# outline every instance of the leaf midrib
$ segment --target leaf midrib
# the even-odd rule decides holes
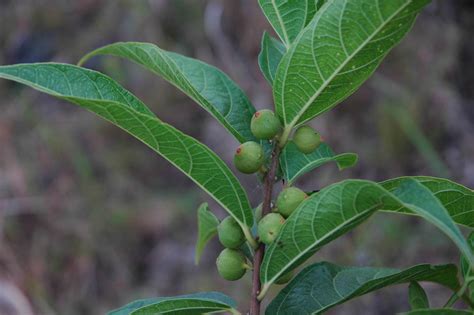
[[[350,55],[348,57],[345,62],[342,63],[327,80],[325,80],[323,84],[315,93],[305,104],[300,110],[299,112],[287,126],[286,129],[291,130],[296,124],[301,117],[307,110],[315,100],[324,90],[346,65],[370,42],[387,24],[410,4],[412,3],[412,0],[409,0],[382,23],[355,51]],[[316,26],[319,22],[322,15],[327,9],[329,7],[328,2],[323,6],[324,10],[321,8],[319,13],[320,15],[317,21],[315,22]],[[284,96],[282,96],[282,102],[283,100],[282,108],[285,108],[284,100]],[[291,57],[294,55],[296,44],[291,53]],[[284,115],[285,123],[286,121],[286,115]],[[283,83],[282,87],[283,89],[285,85]],[[377,0],[377,2],[377,8],[379,5]],[[299,41],[295,41],[295,43],[299,43]],[[287,68],[285,72],[288,70],[288,65]],[[301,34],[305,33],[303,31]],[[347,3],[347,0],[344,2]]]
[[[322,238],[318,239],[313,245],[308,247],[302,251],[286,264],[286,266],[290,266],[316,246],[321,243],[329,237],[333,235],[334,231],[337,231],[349,223],[355,221],[361,217],[362,217],[371,211],[375,208],[381,206],[377,204],[365,210],[352,217],[348,220],[346,220],[341,224],[331,230],[331,232],[327,234]],[[283,272],[279,272],[272,278],[264,283],[264,287],[265,286],[274,282]],[[267,267],[265,271],[265,278],[267,278],[269,268]],[[271,255],[276,247],[273,247],[271,252],[266,255]],[[330,191],[327,189],[326,193]]]
[[[333,231],[337,231],[348,223],[356,220],[361,217],[368,212],[373,211],[373,208],[381,207],[375,211],[383,211],[383,204],[377,204],[361,212],[351,218],[350,220],[344,221],[344,223],[337,226],[336,228],[332,229],[331,233],[326,234],[324,238],[320,239],[312,245],[301,251],[288,263],[285,264],[285,267],[291,265],[307,253],[312,249],[316,247],[321,241],[325,239],[329,236],[333,234]],[[399,204],[409,209],[413,207],[420,208],[417,206],[412,204],[406,203],[401,200],[394,194],[386,189],[382,186],[375,183],[379,188],[392,198]],[[279,272],[272,278],[264,283],[262,290],[268,289],[267,286],[275,281],[283,272]],[[265,271],[265,278],[267,278],[269,268],[267,267]],[[267,253],[267,255],[271,255],[276,247],[273,247],[271,252]],[[364,183],[364,180],[359,180],[359,182]],[[443,208],[445,207],[437,200]],[[327,193],[330,190],[326,190]],[[368,184],[371,182],[367,182]],[[454,243],[457,244],[457,242]],[[265,265],[268,266],[268,264]]]
[[[220,310],[229,310],[233,309],[232,307],[226,304],[221,304],[214,301],[209,300],[197,299],[178,299],[174,300],[167,300],[150,305],[145,306],[141,308],[134,310],[130,315],[137,314],[137,312],[147,308],[155,306],[159,306],[159,304],[163,304],[167,302],[176,302],[189,301],[208,302],[213,303],[216,305],[206,306],[199,306],[185,307],[175,308],[171,310],[164,311],[160,311],[160,314],[168,314],[176,311],[187,310],[209,309]],[[218,305],[223,305],[221,306]]]
[[[110,120],[106,118],[104,119],[108,120],[118,127],[134,137],[148,146],[155,151],[155,149],[145,142],[134,135],[130,133],[124,128]],[[188,179],[189,178],[197,185],[211,196],[215,196],[213,194],[193,178],[187,174]],[[156,119],[160,123],[164,125],[172,127],[168,124],[161,121],[153,117],[147,116],[133,110],[130,110],[135,114],[142,115],[148,118]],[[228,209],[230,214],[234,216],[231,210],[219,200],[216,198],[212,198],[220,205],[225,209]],[[182,169],[177,164],[163,155],[159,155],[169,162],[178,169]],[[245,217],[245,212],[242,206],[242,201],[238,198],[240,209],[239,209],[244,219]],[[208,155],[211,156],[221,170],[223,169],[219,162],[212,154]],[[240,219],[234,217],[240,224],[245,226],[245,222],[241,222]],[[234,185],[231,185],[233,190],[237,197],[239,196],[235,190]],[[123,106],[116,102],[110,102],[122,108]],[[227,179],[229,179],[228,175],[224,170],[223,172]],[[129,110],[128,108],[123,108],[125,110]]]
[[[349,153],[343,153],[341,154],[335,155],[331,157],[320,157],[319,159],[311,161],[307,159],[308,164],[307,164],[293,175],[290,179],[288,175],[288,185],[289,185],[293,184],[295,180],[309,169],[310,169],[315,165],[321,164],[327,162],[333,162],[333,161],[337,164],[339,164],[339,158],[347,156],[351,154]],[[285,159],[287,161],[286,156]]]
[[[275,0],[271,0],[272,5],[275,11],[278,21],[283,32],[283,38],[285,46],[288,47],[290,43],[287,31],[285,25],[283,21],[277,5],[276,4]]]
[[[80,65],[84,63],[89,59],[95,56],[102,55],[101,51],[117,47],[125,50],[136,57],[138,60],[142,60],[143,64],[131,60],[132,62],[161,77],[165,77],[166,81],[179,90],[190,97],[195,103],[206,103],[204,109],[222,124],[231,131],[240,143],[247,141],[240,132],[225,119],[228,115],[221,114],[219,111],[214,108],[209,100],[200,94],[187,77],[181,73],[181,69],[172,58],[167,55],[169,52],[160,48],[155,44],[139,42],[117,42],[100,48],[84,56],[78,63]],[[173,74],[177,81],[182,81],[183,85],[186,85],[189,90],[189,94],[185,89],[169,79],[167,75],[156,70],[155,67],[160,69],[155,60],[146,49],[143,49],[143,45],[153,47],[162,58],[164,62],[170,69],[174,68],[179,70],[179,72]],[[150,68],[145,67],[146,63],[126,45],[131,44],[135,45],[149,57],[153,64]],[[196,59],[191,60],[206,67],[209,67],[213,70],[220,71],[213,66]],[[106,54],[122,58],[124,58],[113,53],[103,53]],[[230,93],[229,96],[229,102],[232,103],[232,98]],[[224,83],[228,92],[229,89],[226,83]],[[186,59],[189,57],[181,56]],[[221,75],[218,79],[222,80]],[[249,107],[247,103],[246,105],[247,109]]]
[[[123,110],[135,115],[144,117],[155,120],[161,124],[171,127],[170,125],[160,120],[155,116],[147,115],[127,106],[120,102],[112,100],[104,99],[85,98],[77,96],[66,96],[27,80],[22,79],[18,77],[2,73],[0,76],[13,81],[33,86],[39,90],[47,93],[62,99],[70,100],[72,102],[78,101],[110,104],[116,106]],[[183,169],[168,158],[157,151],[160,147],[154,148],[133,134],[129,132],[119,124],[111,119],[101,116],[99,116],[103,119],[110,122],[146,145],[156,152],[160,154],[160,156],[166,160],[178,169]],[[240,221],[240,219],[235,217],[230,209],[219,200],[216,198],[212,198],[225,209],[230,210],[228,211],[237,221],[242,227],[248,229],[245,222]],[[239,209],[244,219],[245,219],[245,212],[241,201],[235,189],[234,185],[231,185],[234,192],[239,202]],[[215,196],[211,192],[186,173],[184,174],[195,183],[199,187],[211,196]],[[222,167],[219,162],[211,153],[210,155],[213,159],[222,171]],[[223,172],[228,180],[229,178],[225,171]],[[86,108],[88,111],[92,111],[90,109]],[[150,133],[152,135],[151,130]]]

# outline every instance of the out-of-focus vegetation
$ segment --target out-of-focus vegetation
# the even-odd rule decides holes
[[[0,297],[0,314],[98,314],[135,298],[217,289],[246,301],[248,289],[220,281],[214,266],[218,243],[206,249],[200,267],[194,266],[194,250],[196,205],[207,199],[191,182],[155,154],[118,129],[82,110],[33,91],[2,81],[0,85]],[[360,156],[358,167],[339,173],[334,166],[327,166],[304,178],[302,184],[308,191],[348,177],[378,180],[403,175],[445,175],[474,188],[474,45],[471,39],[474,28],[474,3],[469,0],[449,1],[436,0],[420,17],[413,31],[387,59],[374,77],[340,107],[314,121],[314,125],[337,152],[358,152]],[[271,91],[256,65],[262,31],[269,28],[255,0],[222,1],[160,0],[126,1],[0,0],[0,64],[54,60],[74,63],[85,53],[99,46],[116,41],[146,41],[156,43],[163,48],[204,60],[221,68],[240,84],[259,109],[271,104]],[[327,246],[314,260],[328,259],[340,264],[402,267],[421,262],[441,263],[455,260],[458,252],[443,235],[419,219],[377,215],[350,235]],[[160,117],[211,146],[229,162],[236,144],[209,115],[173,87],[136,66],[111,58],[96,58],[88,65],[112,76],[145,101]],[[335,309],[332,314],[340,314],[391,314],[407,308],[407,288],[403,286],[393,292],[381,291]],[[435,306],[446,300],[448,293],[427,285]],[[249,185],[245,188],[254,200],[260,193],[260,187]]]

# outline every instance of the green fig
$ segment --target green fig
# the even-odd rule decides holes
[[[217,228],[219,241],[224,247],[234,249],[239,248],[243,244],[245,240],[245,236],[241,228],[235,219],[229,216],[219,224]]]
[[[234,281],[242,278],[248,268],[245,255],[239,250],[230,249],[226,248],[221,252],[217,258],[216,262],[217,270],[221,277],[229,281]]]
[[[296,130],[294,135],[293,140],[299,151],[303,153],[308,154],[314,152],[318,148],[321,143],[321,138],[319,134],[312,128],[306,125],[300,127]]]
[[[241,172],[247,174],[251,174],[257,172],[261,168],[263,164],[265,159],[264,155],[264,151],[261,145],[256,142],[250,141],[242,144],[238,147],[235,153],[234,158],[234,163],[237,169]]]
[[[308,195],[300,189],[293,187],[288,187],[282,191],[277,198],[276,205],[279,213],[285,218],[289,217],[292,213]]]
[[[284,274],[278,278],[275,282],[275,284],[280,285],[286,284],[287,283],[292,279],[294,275],[293,271],[291,271]]]
[[[280,214],[276,213],[269,213],[262,218],[258,224],[258,233],[260,241],[268,245],[274,241],[278,234],[281,228],[285,221],[285,219]]]
[[[262,139],[267,140],[272,139],[279,133],[281,129],[281,125],[280,121],[273,111],[266,109],[255,112],[253,116],[251,122],[251,131],[257,139]]]

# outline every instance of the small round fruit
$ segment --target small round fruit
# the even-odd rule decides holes
[[[278,278],[275,282],[275,284],[280,285],[286,284],[287,283],[292,279],[294,275],[293,271],[290,271],[283,275]]]
[[[293,140],[299,150],[303,153],[308,154],[314,152],[318,148],[321,143],[321,138],[319,134],[309,126],[305,125],[298,128],[293,136]]]
[[[217,270],[221,277],[229,281],[234,281],[240,279],[246,272],[246,259],[244,255],[241,251],[226,248],[221,252],[217,258],[216,262]]]
[[[219,241],[224,247],[233,249],[238,248],[243,244],[245,240],[245,236],[241,228],[235,219],[230,216],[228,216],[219,224],[217,228]]]
[[[268,245],[274,241],[278,235],[281,228],[285,221],[285,220],[280,214],[276,213],[269,213],[262,218],[258,224],[258,233],[260,241]]]
[[[293,212],[307,196],[305,192],[295,187],[288,187],[282,191],[277,198],[276,204],[278,211],[282,216],[286,218],[290,216]]]
[[[249,141],[242,144],[238,147],[235,153],[234,158],[234,163],[237,169],[241,172],[247,174],[251,174],[256,172],[260,169],[264,162],[264,151],[261,145],[253,141]]]
[[[281,125],[280,121],[273,111],[266,109],[255,112],[253,116],[251,122],[251,131],[256,138],[260,139],[264,139],[268,140],[273,138],[279,133],[281,129]]]

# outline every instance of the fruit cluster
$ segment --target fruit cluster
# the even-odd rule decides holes
[[[219,255],[216,262],[218,272],[225,280],[234,281],[240,279],[245,274],[247,270],[252,268],[249,264],[247,258],[241,249],[246,239],[244,233],[235,219],[229,216],[220,222],[218,229],[218,237],[220,242],[225,248]],[[279,232],[285,221],[307,197],[306,193],[300,189],[293,187],[287,187],[281,191],[271,212],[262,217],[262,205],[258,206],[255,211],[258,238],[259,242],[269,245],[277,238]],[[245,174],[252,174],[258,172],[266,173],[265,164],[266,160],[264,148],[259,142],[249,141],[240,145],[237,149],[234,156],[234,164],[239,171]],[[253,134],[258,140],[265,140],[278,141],[282,130],[282,126],[278,117],[270,110],[260,110],[253,115],[250,128]],[[310,127],[305,125],[298,128],[294,133],[293,141],[300,152],[307,154],[314,152],[321,143],[320,135]],[[288,273],[279,278],[275,283],[284,284],[292,278],[292,274]]]

